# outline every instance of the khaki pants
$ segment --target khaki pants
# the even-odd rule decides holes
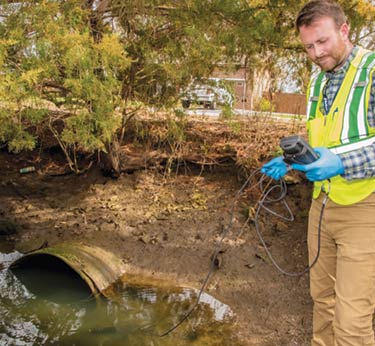
[[[340,206],[329,200],[324,211],[321,232],[320,257],[310,273],[310,290],[314,302],[313,317],[313,333],[312,346],[375,346],[372,324],[372,317],[375,305],[375,192],[366,199],[354,205],[348,206]],[[309,258],[310,264],[314,259],[318,249],[318,228],[320,213],[324,196],[318,198],[312,202],[309,218],[308,237]]]

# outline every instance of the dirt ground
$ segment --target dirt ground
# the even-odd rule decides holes
[[[236,167],[232,165],[203,170],[192,165],[186,166],[177,174],[154,169],[140,170],[122,175],[117,179],[104,177],[96,167],[81,176],[71,175],[54,176],[46,173],[44,168],[53,164],[50,157],[39,155],[13,155],[2,151],[0,157],[2,170],[0,183],[1,195],[0,216],[15,221],[18,233],[7,238],[11,246],[23,252],[69,240],[77,240],[101,246],[112,251],[123,259],[140,275],[169,280],[176,285],[200,288],[210,266],[210,258],[230,221],[236,194],[244,182]],[[308,291],[308,275],[289,277],[279,273],[271,263],[257,237],[253,221],[247,221],[247,215],[256,205],[257,194],[254,189],[247,188],[235,205],[232,225],[226,234],[221,248],[220,265],[210,280],[206,292],[230,306],[236,315],[233,329],[244,346],[298,346],[308,345],[311,331],[311,302]],[[306,265],[306,219],[310,201],[310,187],[304,183],[288,185],[287,201],[295,216],[295,222],[286,222],[262,211],[260,219],[261,230],[267,244],[280,265],[289,271],[301,271]],[[36,172],[20,174],[18,169],[31,165],[37,166]],[[275,205],[277,211],[282,212],[284,207]]]

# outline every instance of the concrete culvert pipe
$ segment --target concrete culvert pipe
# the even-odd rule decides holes
[[[65,299],[76,300],[83,300],[93,296],[97,297],[101,295],[105,295],[104,290],[116,281],[125,272],[125,267],[123,261],[110,252],[95,246],[91,246],[79,243],[64,243],[59,245],[42,249],[26,254],[11,264],[10,269],[14,274],[25,286],[32,293],[53,301],[60,301]]]

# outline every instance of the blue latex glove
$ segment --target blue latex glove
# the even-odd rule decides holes
[[[330,150],[324,147],[313,148],[319,155],[319,159],[310,164],[303,165],[292,163],[292,168],[306,173],[307,179],[311,181],[321,181],[332,177],[344,173],[344,167],[340,157],[331,152]]]
[[[280,156],[273,159],[267,163],[261,168],[261,172],[274,179],[277,180],[285,176],[289,169],[287,165],[283,160],[283,156]]]

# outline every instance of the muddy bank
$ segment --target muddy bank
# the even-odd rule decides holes
[[[122,174],[119,179],[106,178],[96,168],[83,175],[51,176],[40,170],[27,174],[19,174],[18,169],[35,163],[35,156],[19,157],[2,152],[0,158],[3,168],[0,184],[2,202],[0,208],[0,216],[12,220],[18,228],[16,234],[7,237],[9,246],[24,252],[69,240],[77,240],[109,249],[122,258],[130,272],[152,279],[165,279],[182,286],[200,288],[210,266],[210,258],[223,231],[229,223],[235,195],[244,180],[234,165],[202,169],[193,165],[187,165],[179,173],[166,175],[165,171],[153,169],[135,171],[130,174]],[[235,210],[233,225],[225,237],[220,256],[220,268],[216,270],[208,285],[207,292],[231,307],[236,315],[236,322],[233,327],[243,345],[308,345],[311,326],[311,301],[308,294],[308,275],[292,279],[281,274],[272,266],[258,239],[252,222],[246,222],[250,208],[255,206],[258,193],[253,189],[247,189],[238,202]],[[288,185],[288,202],[297,219],[292,224],[263,214],[261,218],[262,231],[271,251],[282,266],[291,271],[299,271],[305,267],[307,259],[306,248],[306,220],[310,199],[309,187],[301,183]],[[275,206],[278,211],[283,212],[282,206]]]

